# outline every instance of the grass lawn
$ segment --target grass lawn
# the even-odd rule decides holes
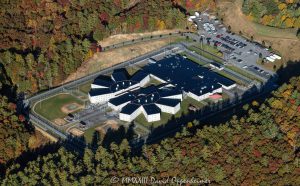
[[[205,44],[201,45],[202,44],[198,44],[194,46],[196,46],[196,48],[201,48],[206,51],[220,57],[223,57],[222,53],[220,53],[220,51],[216,48],[210,45]]]
[[[203,103],[199,102],[196,100],[190,97],[186,97],[181,103],[181,110],[177,113],[175,115],[176,118],[181,117],[183,113],[184,114],[188,114],[189,112],[188,106],[189,107],[191,105],[195,106],[199,108],[206,106]]]
[[[142,114],[141,114],[135,119],[135,123],[136,122],[148,128],[150,128],[153,124],[154,129],[155,128],[161,125],[165,124],[171,119],[172,115],[167,113],[161,113],[161,120],[154,122],[147,122],[147,121],[144,115]]]
[[[194,46],[190,46],[192,47],[188,47],[188,49],[194,51],[198,54],[208,59],[214,60],[215,61],[219,63],[224,63],[222,62],[224,61],[219,58],[215,56],[208,53],[206,53],[210,51],[204,52],[202,51],[198,48]],[[205,48],[204,50],[206,51]]]
[[[66,114],[61,111],[61,107],[67,104],[74,103],[83,104],[83,102],[75,97],[69,94],[60,94],[42,101],[36,104],[34,108],[35,112],[48,119],[52,121],[53,120],[57,118],[62,118],[66,116],[68,114]]]
[[[79,86],[79,90],[83,92],[84,93],[88,94],[88,92],[89,92],[91,88],[91,83],[93,82],[89,82],[85,84]]]
[[[99,124],[87,129],[87,130],[84,131],[84,135],[83,135],[85,139],[85,140],[87,143],[91,143],[93,138],[93,135],[96,130],[95,130],[98,126],[103,125],[101,124],[103,123]],[[104,136],[99,136],[102,137]]]
[[[222,71],[217,70],[219,71],[214,71],[217,73],[227,78],[232,80],[241,85],[245,85],[246,84],[242,81],[228,74],[221,70]]]
[[[259,78],[258,78],[255,76],[247,72],[246,71],[239,68],[235,66],[227,66],[227,68],[244,76],[250,79],[260,81],[258,82],[262,82],[263,81]]]
[[[171,43],[171,44],[175,44],[181,42],[195,42],[193,40],[189,38],[187,40],[187,38],[183,36],[179,36],[172,42]]]

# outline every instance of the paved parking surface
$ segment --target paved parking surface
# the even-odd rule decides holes
[[[195,40],[200,41],[201,36],[203,39],[203,43],[206,44],[215,45],[218,49],[224,53],[224,59],[229,63],[247,71],[252,74],[260,77],[267,80],[275,73],[264,68],[256,63],[259,58],[259,54],[263,58],[273,55],[270,51],[259,44],[247,40],[241,36],[230,33],[227,32],[225,27],[216,20],[210,20],[208,16],[201,14],[200,17],[194,19],[193,21],[197,24],[198,32],[198,36],[191,36]]]

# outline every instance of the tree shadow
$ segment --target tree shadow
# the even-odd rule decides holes
[[[147,139],[146,144],[151,144],[156,143],[168,137],[173,137],[176,133],[181,131],[184,126],[187,126],[187,123],[195,120],[200,121],[200,124],[192,127],[193,130],[202,128],[208,123],[213,126],[217,126],[229,120],[235,115],[239,118],[243,116],[248,113],[242,109],[245,104],[248,104],[255,100],[259,100],[259,102],[263,102],[272,96],[272,91],[277,89],[277,87],[283,84],[288,82],[292,77],[300,76],[300,61],[294,62],[289,61],[284,69],[282,66],[277,72],[277,75],[273,76],[264,84],[260,86],[254,86],[250,89],[243,93],[243,95],[239,96],[236,93],[235,96],[232,100],[225,101],[221,103],[209,105],[195,112],[191,112],[187,115],[184,115],[179,118],[173,118],[166,123],[166,124],[153,129],[149,135]],[[212,116],[208,115],[212,114]]]
[[[28,150],[28,151],[23,152],[20,156],[7,162],[6,164],[0,164],[0,175],[3,176],[5,175],[6,171],[7,168],[13,165],[19,165],[19,167],[15,168],[14,168],[12,172],[9,173],[13,174],[16,173],[20,170],[24,169],[28,162],[35,160],[39,157],[48,155],[50,153],[54,153],[58,151],[58,150],[61,146],[61,142],[56,142],[58,143],[48,143],[37,148]]]

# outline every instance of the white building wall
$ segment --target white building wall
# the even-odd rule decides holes
[[[152,74],[150,74],[150,78],[151,77],[163,83],[166,83],[166,81]]]
[[[122,109],[125,105],[129,103],[131,101],[127,101],[129,102],[126,102],[122,104],[117,106],[112,104],[113,103],[108,102],[108,107],[112,108],[112,109],[117,111]]]
[[[91,89],[104,88],[108,88],[108,87],[94,84],[91,84]]]
[[[222,87],[221,87],[217,89],[212,92],[213,93],[222,93]]]
[[[148,122],[152,122],[159,121],[161,119],[160,114],[161,113],[158,113],[156,114],[147,115],[146,117]]]
[[[200,96],[198,96],[194,94],[191,92],[190,91],[187,95],[192,98],[198,101],[201,101],[206,99],[210,97],[209,96],[213,94],[214,93],[207,93]]]
[[[226,87],[228,86],[222,85],[222,86],[224,89],[229,90],[234,88],[238,85],[234,84],[233,85]]]
[[[177,95],[170,96],[162,97],[163,98],[176,99],[180,99],[182,102],[183,97],[182,94],[179,94]]]
[[[170,106],[163,105],[156,103],[156,104],[161,110],[163,112],[171,114],[176,114],[180,109],[180,103],[174,107],[170,107]]]
[[[145,117],[147,121],[147,122],[151,122],[158,121],[162,118],[160,118],[160,113],[148,115],[145,110],[144,107],[141,107],[141,110]]]
[[[119,113],[119,119],[125,121],[130,122],[134,120],[138,115],[142,113],[142,109],[141,108],[143,107],[139,107],[137,110],[130,115],[122,113]]]
[[[110,93],[108,94],[99,95],[95,96],[91,96],[89,95],[90,102],[94,104],[97,103],[102,103],[107,102],[107,101],[115,96],[114,93]]]
[[[150,82],[150,77],[148,74],[144,79],[140,81],[139,86],[143,87],[144,86],[148,83]]]

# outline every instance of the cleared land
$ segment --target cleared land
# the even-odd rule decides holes
[[[76,73],[71,74],[64,82],[68,82],[98,71],[102,69],[110,67],[113,65],[129,60],[165,46],[178,40],[179,37],[175,37],[171,37],[152,41],[148,41],[137,44],[132,45],[110,50],[105,52],[95,53],[94,56],[84,63],[78,68]],[[157,35],[169,33],[173,32],[177,32],[179,30],[166,30],[164,31],[159,31],[150,33],[128,34],[122,34],[109,37],[100,42],[102,46],[106,46],[118,43],[125,41],[130,41],[130,40],[152,35]]]
[[[273,49],[280,52],[283,57],[283,63],[290,60],[294,61],[300,59],[300,40],[296,37],[294,29],[282,29],[270,27],[254,23],[250,20],[242,13],[241,9],[242,1],[240,0],[228,1],[230,0],[222,0],[217,3],[220,17],[222,17],[226,26],[231,26],[231,30],[237,33],[240,31],[247,37],[250,38],[252,35],[254,38],[254,40],[261,41],[265,41],[267,45],[271,45]]]
[[[125,34],[121,34],[113,35],[98,42],[103,47],[112,45],[124,42],[125,41],[129,41],[135,39],[139,39],[139,38],[151,36],[165,34],[178,32],[183,30],[172,29],[174,30],[165,30],[150,32],[139,33]]]
[[[66,116],[68,114],[62,110],[63,107],[67,105],[69,105],[73,103],[77,104],[81,106],[83,105],[83,102],[70,94],[64,93],[65,94],[60,94],[52,97],[50,98],[37,103],[36,104],[34,108],[34,111],[44,117],[51,121],[53,121],[58,118],[62,118]]]

